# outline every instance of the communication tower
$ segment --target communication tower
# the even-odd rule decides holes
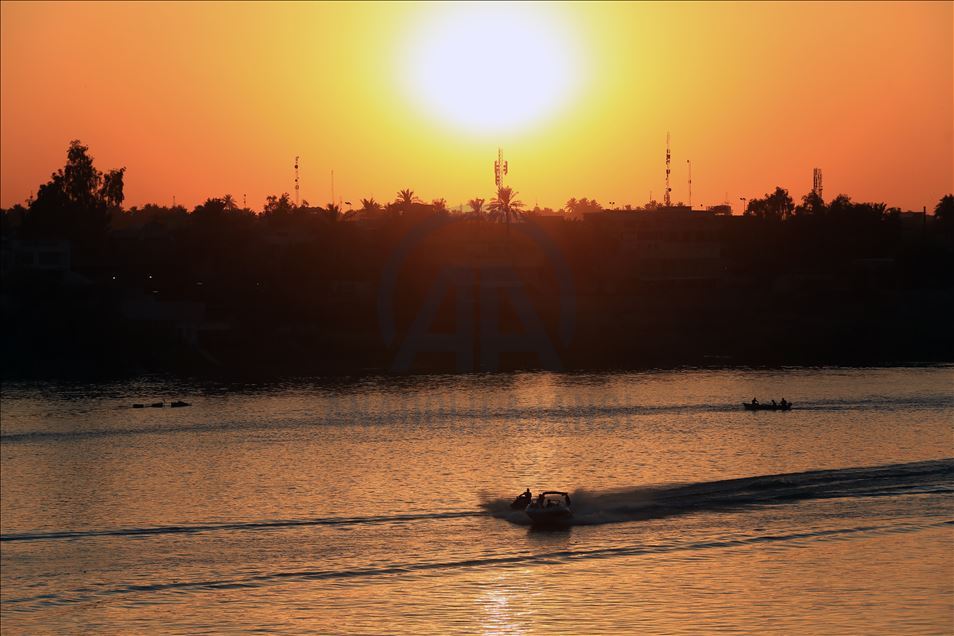
[[[823,186],[822,170],[819,168],[813,168],[813,193],[817,195],[820,198],[822,198]]]
[[[667,208],[671,206],[671,198],[670,194],[671,190],[670,183],[671,162],[670,141],[670,133],[667,131],[666,150],[666,162],[665,181],[664,204]]]
[[[299,161],[300,157],[296,155],[294,165],[295,175],[294,180],[295,198],[296,208],[299,204],[300,200],[300,191],[299,168]]]
[[[504,175],[508,175],[508,162],[504,161],[502,149],[498,147],[498,157],[494,164],[495,184],[498,189],[504,187]]]

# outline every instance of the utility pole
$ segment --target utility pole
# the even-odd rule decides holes
[[[744,214],[746,210],[746,206],[747,198],[743,197],[739,197],[739,198],[742,202],[742,213]]]
[[[688,202],[690,210],[692,209],[692,183],[691,160],[687,159],[688,169]]]

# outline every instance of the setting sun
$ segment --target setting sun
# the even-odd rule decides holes
[[[488,4],[466,4],[440,7],[415,31],[409,42],[409,53],[403,74],[410,79],[408,88],[411,99],[427,112],[465,132],[480,134],[502,134],[538,125],[570,100],[578,82],[578,53],[573,50],[574,37],[550,7],[535,5]]]
[[[574,196],[639,206],[663,191],[665,132],[672,131],[673,201],[689,201],[687,159],[693,160],[693,204],[736,203],[780,185],[801,197],[810,185],[813,167],[822,167],[831,190],[918,211],[950,190],[952,163],[951,4],[719,4],[708,3],[391,3],[165,4],[161,3],[49,4],[3,2],[0,103],[0,205],[23,203],[59,163],[66,143],[79,137],[105,165],[127,166],[126,205],[179,202],[193,207],[215,193],[241,193],[258,210],[268,195],[293,191],[293,159],[301,155],[301,197],[314,203],[388,197],[409,186],[425,198],[443,197],[458,207],[473,196],[492,196],[491,165],[499,145],[505,147],[516,189],[527,199],[556,208]],[[177,44],[157,53],[156,45],[173,34]],[[84,72],[62,74],[65,59]]]

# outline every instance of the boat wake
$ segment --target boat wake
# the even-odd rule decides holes
[[[569,525],[592,525],[647,520],[704,511],[742,509],[747,507],[773,505],[815,499],[852,498],[937,493],[954,493],[954,459],[940,460],[872,467],[825,470],[761,476],[687,484],[661,485],[600,492],[581,490],[572,493],[573,519]],[[489,514],[519,525],[531,525],[526,513],[509,509],[510,499],[487,499],[481,505]]]
[[[137,527],[95,530],[10,533],[0,535],[0,542],[27,541],[67,540],[97,537],[130,537],[172,534],[184,534],[229,531],[267,530],[314,526],[345,526],[369,524],[383,524],[429,520],[443,520],[484,516],[486,513],[471,511],[451,511],[442,513],[403,514],[359,517],[339,517],[304,519],[270,520],[226,523],[169,525],[165,526]]]
[[[802,500],[854,497],[898,496],[909,494],[954,493],[954,458],[941,460],[873,467],[840,469],[760,476],[689,484],[659,485],[599,492],[582,490],[571,493],[573,514],[572,520],[561,525],[592,525],[646,520],[698,512],[738,509],[754,506],[775,505]],[[137,537],[159,535],[272,530],[313,526],[356,526],[431,521],[492,516],[519,525],[530,525],[530,519],[523,511],[510,509],[511,499],[484,497],[479,510],[457,510],[372,516],[293,519],[270,519],[245,521],[99,529],[0,533],[0,543],[27,541],[71,540],[101,537]]]

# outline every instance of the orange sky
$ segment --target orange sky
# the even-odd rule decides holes
[[[509,182],[525,202],[560,207],[568,198],[588,196],[620,205],[662,198],[666,131],[672,132],[673,200],[688,200],[686,159],[692,159],[694,204],[757,196],[780,184],[798,198],[810,189],[813,166],[824,169],[826,199],[840,192],[909,209],[932,205],[954,187],[954,3],[807,3],[537,4],[496,8],[426,4],[3,3],[0,18],[0,205],[24,201],[63,161],[70,138],[88,143],[100,169],[126,166],[126,206],[149,202],[194,204],[227,192],[259,209],[267,193],[293,192],[293,160],[301,154],[302,197],[317,205],[331,200],[331,169],[335,171],[336,199],[389,198],[405,186],[427,199],[444,196],[453,207],[474,196],[492,197],[495,150],[501,144],[510,163]]]

